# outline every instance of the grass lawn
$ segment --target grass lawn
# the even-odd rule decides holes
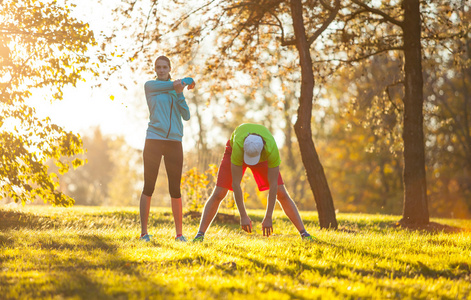
[[[173,219],[170,210],[152,208],[149,224],[153,240],[149,243],[138,241],[139,221],[138,208],[77,207],[67,208],[56,208],[41,206],[28,206],[17,208],[0,208],[0,299],[258,299],[471,299],[471,220],[432,220],[467,230],[455,233],[431,233],[394,228],[390,225],[399,220],[399,216],[343,214],[337,216],[342,231],[319,230],[317,212],[302,212],[302,217],[309,232],[320,238],[318,243],[303,243],[294,227],[280,211],[275,211],[274,224],[275,236],[264,238],[260,230],[264,211],[249,211],[257,232],[251,234],[242,233],[237,224],[215,222],[207,233],[203,243],[183,243],[174,241]],[[184,234],[190,239],[195,235],[200,219],[185,218],[184,223]]]

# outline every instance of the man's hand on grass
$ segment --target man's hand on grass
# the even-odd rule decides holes
[[[241,217],[241,226],[243,230],[249,233],[252,233],[252,223],[251,219],[247,216],[243,217]]]
[[[262,223],[263,236],[267,236],[267,237],[273,234],[272,218],[265,217]]]

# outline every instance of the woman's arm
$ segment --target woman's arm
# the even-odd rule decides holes
[[[175,90],[174,86],[174,82],[170,81],[150,80],[152,81],[147,81],[144,86],[145,90],[146,93],[155,92],[166,92]]]
[[[190,118],[190,113],[189,108],[186,101],[184,96],[183,93],[178,93],[177,96],[177,103],[176,101],[178,111],[179,111],[183,119],[183,120],[188,121]]]
[[[174,87],[177,94],[177,108],[179,111],[184,121],[185,120],[186,121],[190,119],[190,113],[189,108],[185,100],[185,98],[183,94],[183,90],[185,86],[185,84],[180,80],[176,80],[173,84]]]

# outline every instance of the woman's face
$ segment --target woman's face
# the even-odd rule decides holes
[[[170,73],[171,69],[169,65],[166,61],[162,59],[158,59],[155,64],[155,70],[157,74],[158,79],[161,80],[168,80],[169,76],[169,71]]]

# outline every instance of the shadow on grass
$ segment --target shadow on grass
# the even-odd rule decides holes
[[[25,228],[34,230],[61,229],[61,228],[90,229],[114,228],[118,227],[125,228],[139,228],[139,212],[118,211],[99,213],[85,213],[67,214],[55,216],[47,215],[41,215],[30,212],[23,212],[15,210],[4,210],[0,209],[0,231],[17,230]],[[148,222],[149,226],[155,226],[173,224],[173,220],[164,213],[151,214]]]
[[[254,267],[248,268],[273,275],[287,276],[296,279],[301,285],[316,287],[313,283],[305,280],[300,276],[303,271],[308,271],[315,272],[326,278],[336,278],[348,280],[359,280],[357,275],[364,277],[371,277],[379,279],[403,279],[401,278],[414,279],[421,277],[428,279],[438,279],[461,280],[468,281],[471,275],[471,265],[465,261],[454,263],[443,269],[435,269],[431,266],[427,266],[426,262],[422,262],[418,260],[414,262],[410,262],[397,258],[391,258],[388,254],[375,253],[365,250],[360,250],[356,247],[352,246],[338,245],[328,242],[320,241],[315,244],[307,244],[304,250],[314,254],[310,260],[304,262],[297,258],[289,260],[289,265],[285,268],[281,269],[274,263],[270,262],[269,258],[265,260],[253,257],[244,247],[231,245],[232,251],[221,249],[217,251],[231,257],[235,257],[232,260],[236,261],[240,259],[250,262]],[[317,265],[310,263],[321,260],[325,251],[330,251],[327,247],[332,248],[336,248],[338,253],[346,253],[346,257],[361,255],[369,260],[398,262],[406,267],[399,270],[386,267],[375,266],[371,269],[355,267],[349,264],[336,261],[326,264]],[[237,276],[236,272],[245,272],[248,276],[253,275],[245,271],[245,267],[240,267],[234,261],[230,261],[216,266],[225,270],[225,274],[232,276]],[[388,285],[388,289],[398,295],[406,296],[405,291],[401,285],[394,287]],[[291,298],[304,299],[302,295],[286,290],[279,290]],[[352,298],[352,293],[344,294],[340,291],[335,292],[342,298]],[[207,264],[209,264],[207,260],[201,259]],[[280,287],[272,286],[275,290]]]
[[[398,221],[392,221],[389,219],[384,220],[376,219],[358,219],[356,220],[340,219],[338,221],[338,230],[342,232],[353,233],[361,233],[362,231],[366,231],[384,233],[391,229],[401,229],[419,232],[426,234],[435,234],[444,233],[451,234],[471,231],[470,229],[462,228],[434,222],[430,222],[424,225],[411,225],[403,224]],[[319,223],[316,221],[305,221],[304,224],[308,227],[318,227]],[[288,220],[287,216],[283,216],[284,219]]]
[[[0,210],[0,231],[5,231],[11,229],[18,229],[23,228],[34,229],[49,228],[54,227],[54,221],[50,217],[46,217],[40,216],[34,214],[10,210]]]
[[[244,247],[237,246],[233,246],[234,252],[223,250],[218,250],[221,252],[231,257],[237,257],[246,261],[248,261],[254,266],[249,269],[254,269],[263,274],[264,273],[277,276],[284,276],[296,279],[301,285],[306,286],[317,287],[311,282],[303,279],[298,276],[305,271],[309,271],[316,272],[322,275],[332,276],[332,273],[329,267],[324,268],[324,267],[313,266],[307,263],[302,262],[300,259],[291,259],[290,262],[291,265],[281,270],[276,263],[267,262],[257,258],[252,257],[249,255]],[[222,269],[226,276],[237,276],[237,272],[242,272],[249,277],[256,275],[245,269],[247,268],[243,266],[239,266],[234,262],[232,261],[217,265],[215,268]],[[311,299],[288,289],[281,288],[279,284],[273,284],[265,282],[264,284],[266,289],[279,292],[279,293],[284,294],[290,299]]]
[[[216,251],[221,254],[224,254],[230,257],[237,257],[250,262],[254,266],[250,269],[255,269],[259,272],[267,273],[271,275],[280,275],[294,278],[304,270],[311,270],[323,272],[323,268],[317,268],[302,262],[298,258],[292,263],[295,265],[288,270],[279,268],[275,263],[265,262],[259,259],[250,256],[244,247],[236,245],[231,245],[233,252],[223,249],[217,249]],[[241,274],[244,277],[250,278],[253,274],[246,269],[246,267],[238,265],[233,261],[229,261],[222,263],[215,263],[210,259],[213,257],[207,257],[203,255],[197,254],[194,256],[174,259],[165,261],[162,266],[181,266],[186,267],[203,266],[208,269],[214,268],[222,273],[218,276],[240,278]],[[289,290],[281,288],[280,285],[273,284],[264,282],[265,289],[272,291],[276,291],[289,297],[289,299],[310,299]],[[232,293],[238,293],[243,294],[247,291],[241,288],[229,287],[218,287],[217,294]],[[312,285],[311,283],[298,278],[297,281],[304,285]],[[168,247],[178,251],[178,248],[168,244]]]
[[[39,244],[40,249],[54,250],[63,251],[61,250],[87,251],[91,251],[100,250],[110,254],[116,253],[117,245],[110,243],[105,242],[104,239],[94,235],[79,234],[78,237],[80,239],[80,243],[70,243],[63,240],[54,240],[56,239],[48,240],[43,242]]]
[[[225,247],[215,252],[231,258],[227,261],[215,263],[209,258],[198,254],[194,257],[189,257],[167,261],[169,265],[193,266],[198,264],[207,268],[213,268],[221,272],[219,276],[239,278],[243,276],[248,278],[268,274],[272,276],[288,277],[297,281],[300,285],[312,288],[318,288],[320,284],[307,280],[301,275],[304,271],[315,272],[326,278],[334,278],[351,281],[362,281],[362,277],[393,280],[405,278],[412,279],[419,277],[427,279],[436,279],[440,278],[454,280],[465,280],[469,279],[470,266],[463,262],[444,270],[436,270],[419,261],[410,263],[398,259],[394,259],[384,255],[365,251],[358,252],[358,249],[341,246],[320,241],[317,247],[307,246],[303,251],[319,252],[317,258],[312,256],[312,260],[303,261],[298,258],[291,259],[284,269],[274,262],[270,262],[269,256],[265,259],[253,256],[242,246],[231,244],[229,250]],[[324,252],[329,250],[322,246],[336,247],[338,251],[365,256],[370,259],[398,261],[408,266],[403,270],[394,270],[387,267],[375,267],[371,269],[353,267],[349,264],[333,261],[329,264],[316,265],[311,263],[321,259]],[[395,285],[383,284],[381,280],[376,283],[382,289],[390,292],[397,298],[413,296],[413,292],[415,283],[410,283],[411,290],[403,288],[407,283]],[[264,282],[264,288],[282,294],[291,299],[308,299],[304,295],[293,290],[286,289],[278,284]],[[351,299],[355,295],[347,291],[335,290],[336,295],[342,299]],[[241,265],[235,262],[240,260],[249,262],[252,266],[247,268],[245,264]],[[238,291],[229,289],[227,291],[232,293]],[[260,274],[251,274],[255,272]]]
[[[64,249],[71,249],[76,250],[78,254],[83,251],[90,253],[97,253],[96,260],[86,260],[80,257],[80,255],[68,257],[67,261],[63,264],[51,266],[50,271],[57,276],[53,294],[67,297],[78,296],[83,299],[115,299],[121,297],[128,298],[129,293],[125,290],[115,290],[111,293],[108,289],[110,284],[104,275],[103,280],[98,279],[104,274],[112,274],[116,277],[116,273],[123,273],[127,275],[136,277],[138,281],[146,281],[146,279],[136,267],[136,265],[129,263],[119,252],[119,246],[108,239],[92,234],[79,234],[76,238],[80,241],[73,245],[67,243],[63,243],[59,240],[55,241],[50,245],[43,245],[42,247],[54,249],[60,251]],[[52,253],[59,253],[55,251]]]
[[[452,263],[445,269],[434,269],[430,267],[425,263],[418,260],[414,262],[407,261],[399,258],[393,258],[389,255],[385,255],[365,250],[360,250],[354,245],[342,245],[340,246],[329,242],[319,241],[318,244],[321,245],[336,248],[339,253],[346,252],[356,255],[360,255],[366,257],[370,260],[398,262],[407,267],[403,270],[392,270],[388,268],[376,266],[372,269],[353,268],[351,272],[364,276],[370,276],[376,278],[406,278],[413,279],[422,276],[427,279],[428,278],[435,279],[440,278],[444,278],[452,280],[457,280],[461,279],[465,280],[469,280],[471,273],[471,265],[466,261]],[[349,265],[336,263],[340,268],[350,268]],[[436,241],[427,241],[428,243],[435,244],[444,244]]]
[[[426,261],[422,262],[418,260],[413,262],[394,257],[386,254],[372,252],[364,249],[360,249],[354,245],[338,245],[333,243],[320,240],[315,243],[309,244],[305,243],[307,251],[315,251],[314,259],[321,259],[326,248],[336,248],[336,252],[341,253],[349,252],[346,256],[362,256],[367,257],[367,260],[398,262],[405,266],[405,270],[394,270],[377,266],[372,269],[353,268],[349,265],[335,262],[334,266],[318,267],[307,264],[300,261],[294,262],[297,270],[301,271],[306,270],[314,271],[326,276],[334,276],[342,278],[350,278],[337,270],[351,269],[351,272],[357,274],[364,276],[371,276],[377,278],[407,278],[412,279],[418,276],[434,279],[441,277],[453,280],[469,280],[471,273],[471,264],[467,261],[458,261],[444,268],[438,269],[428,266]],[[223,250],[217,250],[223,253],[232,256],[238,257],[251,262],[256,268],[272,274],[289,275],[294,275],[289,272],[281,270],[274,264],[251,257],[245,254],[248,251],[243,247],[235,245],[231,245],[232,248],[236,248],[238,251],[231,252]],[[462,232],[464,229],[445,225],[432,223],[433,230],[426,230],[423,234],[433,234],[443,232],[452,234]],[[454,247],[460,247],[458,244],[448,240],[438,241],[431,237],[426,243]],[[374,222],[378,230],[386,231],[395,225],[389,221]],[[351,226],[347,226],[347,230],[339,229],[348,233],[358,234],[362,232],[348,230]],[[205,259],[200,259],[202,263],[206,264],[211,263]],[[363,225],[364,231],[369,228]],[[195,260],[187,260],[193,263]],[[231,268],[232,271],[238,268]],[[234,228],[234,230],[239,230],[239,228]],[[185,264],[185,261],[180,262]]]
[[[457,233],[470,231],[471,230],[462,228],[434,222],[430,222],[426,224],[407,224],[403,222],[399,221],[390,225],[394,228],[400,228],[412,231],[416,231],[435,234],[440,233]]]
[[[153,296],[152,292],[157,291],[165,296],[176,297],[172,287],[156,281],[152,276],[149,277],[141,272],[142,264],[127,259],[120,251],[120,246],[110,238],[106,238],[93,234],[77,234],[74,238],[76,243],[64,242],[63,237],[51,235],[46,237],[46,240],[39,239],[32,247],[37,250],[41,251],[41,264],[25,267],[13,276],[6,277],[0,273],[0,289],[4,292],[3,296],[8,297],[8,291],[17,290],[20,284],[24,298],[56,298],[103,299],[111,299],[148,298]],[[30,271],[45,273],[41,280],[24,281],[22,276]],[[147,286],[146,290],[142,290],[143,285]],[[137,288],[132,285],[138,283]]]
[[[3,247],[12,247],[14,244],[14,242],[12,238],[11,238],[6,234],[2,232],[0,232],[0,250]],[[0,255],[0,262],[2,258]]]

